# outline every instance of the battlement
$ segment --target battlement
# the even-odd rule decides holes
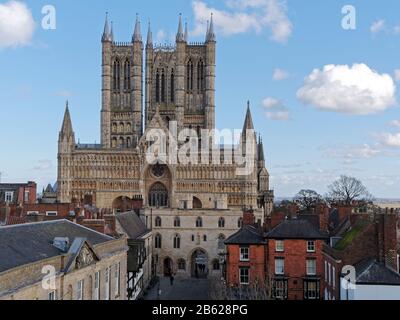
[[[129,42],[113,42],[113,46],[122,47],[132,47],[133,45],[133,43]]]

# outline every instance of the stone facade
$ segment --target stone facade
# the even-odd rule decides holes
[[[138,19],[132,41],[126,44],[114,41],[113,31],[106,20],[102,42],[102,84],[101,145],[77,144],[68,105],[59,137],[58,168],[58,201],[81,203],[88,199],[98,208],[120,211],[121,199],[131,199],[143,197],[147,219],[157,211],[164,217],[165,227],[158,231],[163,237],[166,247],[159,250],[158,259],[168,257],[175,261],[183,257],[188,260],[192,252],[199,247],[211,259],[217,258],[216,240],[221,232],[227,237],[238,229],[237,221],[242,215],[243,206],[256,208],[256,215],[261,219],[272,211],[273,193],[269,187],[269,174],[265,166],[264,151],[261,139],[257,143],[251,113],[248,107],[241,143],[230,150],[236,151],[251,137],[250,144],[254,154],[251,165],[254,169],[249,174],[240,176],[236,173],[240,166],[235,159],[230,164],[222,154],[217,164],[201,164],[194,161],[188,164],[155,163],[146,162],[146,155],[150,147],[148,136],[152,129],[166,133],[168,146],[172,145],[174,139],[169,135],[172,123],[176,123],[178,132],[185,128],[199,134],[201,130],[215,130],[215,93],[216,43],[213,22],[209,26],[205,42],[189,44],[180,19],[175,46],[153,46],[150,25],[146,45],[143,45]],[[178,231],[172,224],[172,218],[182,216],[182,227],[178,230],[183,242],[181,250],[171,250],[169,238]],[[204,215],[202,235],[207,235],[207,244],[188,241],[193,233],[196,237],[199,230],[193,230],[195,220],[199,216]],[[219,216],[225,217],[227,227],[223,232],[218,227]],[[142,105],[143,83],[145,83],[145,106]],[[142,72],[142,60],[147,68]],[[168,148],[167,156],[173,156]],[[179,147],[185,143],[178,143]]]

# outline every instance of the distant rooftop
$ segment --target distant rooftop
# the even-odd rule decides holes
[[[366,259],[355,265],[356,272],[357,276],[356,283],[360,285],[364,284],[377,285],[400,285],[400,274],[399,274],[385,266],[384,264],[372,259]]]

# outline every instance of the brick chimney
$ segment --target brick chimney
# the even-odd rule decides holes
[[[347,218],[350,218],[353,209],[351,205],[339,205],[338,208],[338,212],[340,224],[342,222]]]
[[[397,240],[397,226],[398,218],[396,214],[389,213],[389,210],[386,210],[386,214],[378,214],[376,218],[376,222],[378,243],[378,255],[379,261],[385,263],[386,266],[398,272],[397,259],[397,251],[398,247]]]
[[[98,220],[92,219],[86,220],[86,219],[82,221],[81,224],[86,227],[101,233],[105,234],[105,228],[106,224],[104,220]]]
[[[327,205],[323,203],[320,203],[316,205],[315,212],[318,216],[319,218],[319,222],[320,230],[326,232],[330,231],[329,230],[329,219],[330,209]]]
[[[254,226],[256,221],[255,220],[254,210],[252,209],[245,209],[243,215],[243,226],[249,225]]]

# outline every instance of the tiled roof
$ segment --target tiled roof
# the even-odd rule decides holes
[[[400,285],[400,274],[399,274],[385,266],[384,264],[372,259],[368,259],[362,261],[355,265],[356,272],[357,276],[356,281],[357,284],[363,284],[386,285]]]
[[[314,224],[309,221],[305,219],[288,219],[283,222],[277,226],[268,233],[267,234],[267,238],[276,239],[327,239],[328,235],[320,231]]]
[[[247,225],[242,228],[236,233],[234,234],[225,241],[225,244],[229,245],[230,244],[265,244],[266,242],[261,232],[258,230],[253,226],[252,226]]]
[[[136,239],[141,236],[149,232],[149,231],[146,226],[140,218],[135,212],[127,212],[125,213],[120,213],[116,215],[116,218],[119,223],[125,232],[129,237],[131,239]]]
[[[4,227],[0,227],[0,273],[14,268],[64,254],[60,250],[53,246],[53,241],[55,237],[69,238],[71,244],[75,238],[85,238],[90,244],[95,245],[115,239],[71,222],[67,220],[56,220],[58,221],[33,223]]]

